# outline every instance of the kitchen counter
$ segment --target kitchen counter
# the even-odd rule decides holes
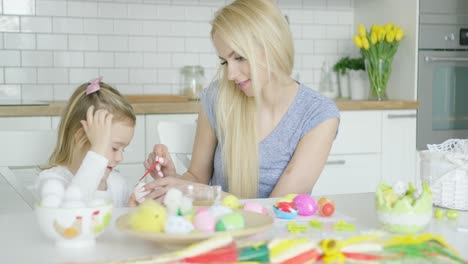
[[[0,106],[0,117],[34,116],[56,116],[60,115],[62,110],[65,105],[65,102],[51,102],[38,105],[31,104],[3,105]],[[199,108],[199,101],[187,101],[185,102],[147,102],[143,103],[137,102],[132,102],[136,114],[178,114],[197,113]],[[358,110],[387,110],[410,109],[417,109],[418,105],[418,101],[399,101],[395,100],[385,101],[336,101],[338,107],[341,111]]]

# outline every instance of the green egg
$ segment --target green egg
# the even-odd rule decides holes
[[[242,229],[245,227],[245,222],[243,216],[238,213],[234,212],[228,214],[224,216],[219,220],[217,221],[216,226],[215,228],[217,232],[222,231],[230,231]]]
[[[444,210],[439,208],[437,208],[434,213],[434,217],[437,219],[443,219],[445,216]]]
[[[453,220],[458,218],[459,216],[459,212],[455,210],[447,210],[446,212],[447,218]]]

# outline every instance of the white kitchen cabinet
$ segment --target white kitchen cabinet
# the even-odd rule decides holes
[[[347,154],[370,153],[379,153],[381,149],[381,144],[380,140],[381,136],[381,115],[380,111],[344,111],[340,113],[340,119],[339,130],[334,142],[330,153],[331,155],[338,154]]]
[[[313,188],[312,195],[317,196],[322,195],[368,192],[374,192],[380,179],[379,175],[380,167],[380,155],[376,154],[352,154],[348,155],[330,155],[324,170]]]
[[[393,180],[414,181],[416,177],[416,110],[381,110],[377,111],[342,111],[339,132],[336,138],[326,165],[312,192],[313,195],[345,193],[374,192],[377,185],[382,179],[393,182]]]
[[[382,179],[390,183],[397,181],[395,180],[410,181],[415,182],[417,173],[416,170],[417,157],[416,144],[416,110],[393,110],[391,111],[382,111],[382,140],[381,171]]]
[[[312,195],[320,195],[346,193],[373,192],[380,178],[381,135],[382,119],[381,111],[342,111],[340,114],[340,122],[338,134],[334,142],[327,162],[323,170],[312,191]]]

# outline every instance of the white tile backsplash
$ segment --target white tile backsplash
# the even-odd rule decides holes
[[[66,16],[67,12],[67,2],[65,1],[51,1],[41,0],[36,2],[36,15],[41,16]]]
[[[68,69],[64,68],[38,68],[37,71],[38,78],[38,83],[42,83],[63,84],[68,83],[69,78],[68,75]]]
[[[128,69],[100,69],[99,75],[101,76],[105,76],[106,80],[105,81],[113,84],[118,83],[129,83],[129,73]]]
[[[0,85],[0,99],[22,100],[21,99],[21,86],[19,85]]]
[[[116,53],[115,56],[115,67],[119,68],[123,67],[128,68],[139,68],[143,66],[143,57],[142,53],[132,53],[129,52],[125,53]]]
[[[34,15],[35,13],[35,0],[3,0],[3,12],[4,14],[25,15]]]
[[[40,85],[36,84],[32,85],[28,85],[24,84],[22,87],[21,91],[22,95],[22,100],[25,101],[34,101],[41,100],[45,101],[50,100],[53,98],[53,87],[50,85]]]
[[[67,35],[42,34],[38,34],[37,37],[37,49],[42,50],[40,49],[55,50],[66,50],[68,47],[68,40]]]
[[[4,33],[4,39],[5,43],[4,48],[7,49],[16,49],[20,50],[25,49],[34,50],[36,47],[36,38],[35,34],[25,33]]]
[[[54,63],[53,58],[53,52],[51,51],[22,51],[21,54],[21,65],[27,67],[52,67]]]
[[[15,16],[0,16],[0,32],[19,32],[19,17]]]
[[[70,83],[76,84],[80,84],[88,81],[94,79],[99,76],[99,69],[97,68],[91,69],[93,68],[73,68],[69,70]],[[105,76],[103,78],[107,79]]]
[[[110,52],[86,52],[85,55],[85,66],[88,67],[113,67],[114,65],[114,53]]]
[[[128,16],[128,6],[127,4],[115,3],[100,3],[102,2],[98,3],[98,15],[99,17],[110,18],[127,18]]]
[[[93,1],[89,2],[83,1],[79,1],[73,2],[75,1],[69,1],[68,3],[67,12],[68,16],[73,17],[97,17],[98,13],[98,3]]]
[[[83,67],[84,65],[84,54],[83,52],[63,51],[65,52],[57,51],[59,52],[54,52],[54,67]]]
[[[157,38],[155,37],[132,37],[130,38],[129,39],[129,50],[132,51],[151,51],[156,52],[157,50]]]
[[[0,53],[0,66],[20,66],[20,52],[15,50],[1,50]]]
[[[72,34],[77,33],[83,33],[83,19],[79,18],[64,18],[54,17],[53,20],[52,24],[53,28],[53,32],[58,33],[68,33]]]
[[[37,69],[35,68],[28,68],[22,67],[24,68],[6,68],[4,69],[5,75],[5,84],[32,84],[37,83]]]
[[[94,51],[98,50],[98,36],[94,35],[70,35],[68,38],[69,45],[69,49],[72,50],[90,51]]]
[[[24,32],[32,32],[47,33],[52,31],[52,19],[48,17],[21,17],[20,22],[21,20],[21,31]]]
[[[0,87],[14,96],[27,100],[32,98],[66,100],[77,86],[101,74],[107,82],[117,86],[123,93],[141,94],[148,93],[179,93],[180,68],[186,65],[202,65],[205,69],[206,84],[212,80],[220,64],[210,39],[210,22],[216,9],[232,0],[0,0]],[[351,39],[354,27],[353,0],[277,0],[284,13],[288,15],[293,36],[295,40],[295,64],[293,75],[300,75],[300,80],[313,87],[317,86],[321,66],[325,59],[331,63],[339,58],[356,52]]]

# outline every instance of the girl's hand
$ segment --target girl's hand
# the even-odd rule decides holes
[[[168,151],[167,145],[160,144],[156,144],[153,149],[153,151],[148,156],[147,160],[144,161],[144,166],[147,171],[153,164],[156,160],[160,163],[155,167],[155,169],[150,172],[151,176],[155,179],[162,177],[172,176],[176,176],[175,166]]]
[[[99,109],[94,112],[94,106],[90,106],[87,111],[87,116],[86,120],[81,120],[81,123],[89,141],[91,146],[91,150],[106,157],[107,150],[111,148],[111,130],[113,115],[104,109]]]

